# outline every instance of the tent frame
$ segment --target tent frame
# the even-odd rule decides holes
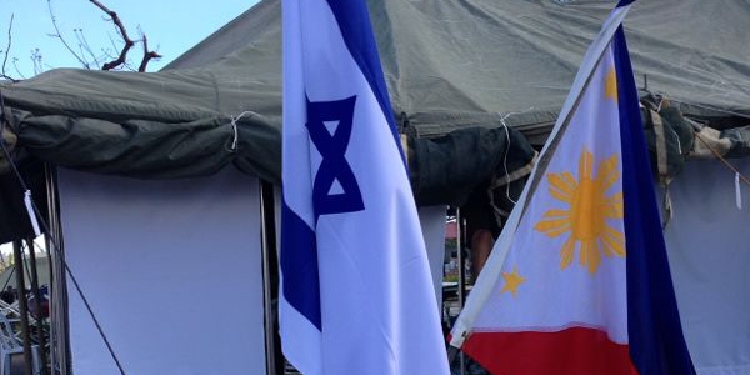
[[[67,287],[67,282],[64,269],[65,257],[64,243],[60,221],[58,188],[57,175],[55,167],[45,162],[45,178],[47,195],[49,232],[45,243],[50,261],[50,363],[51,375],[68,375],[72,374],[71,367],[70,337],[69,326],[69,311]]]
[[[50,360],[51,375],[73,375],[70,342],[69,297],[67,290],[64,241],[60,217],[58,181],[55,167],[47,163],[45,167],[45,172],[50,236],[46,240],[46,246],[50,259],[51,277],[50,310],[51,327],[50,348]],[[278,345],[275,326],[276,322],[273,298],[272,268],[275,263],[276,248],[274,187],[271,182],[259,179],[260,189],[260,219],[262,276],[264,321],[264,335],[266,366],[266,375],[276,375],[283,374],[284,365],[278,361],[274,350]]]

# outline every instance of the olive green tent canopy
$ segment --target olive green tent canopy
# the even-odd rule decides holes
[[[3,111],[8,127],[2,133],[19,164],[40,162],[91,172],[145,178],[175,178],[211,174],[230,164],[247,173],[278,183],[280,178],[281,78],[281,0],[263,0],[158,72],[142,73],[61,69],[49,71],[22,82],[0,84]],[[501,139],[499,129],[508,124],[514,135],[511,142],[498,141],[487,153],[501,153],[515,141],[519,151],[543,143],[567,94],[581,58],[615,2],[591,0],[369,0],[369,7],[392,104],[398,121],[414,150],[436,150],[425,142],[477,127],[490,130],[457,137],[478,144],[484,137]],[[726,0],[719,4],[702,0],[636,1],[624,24],[639,85],[653,93],[666,93],[685,115],[733,127],[749,124],[741,115],[750,113],[750,33],[746,32],[750,6],[746,0]],[[455,173],[457,165],[467,169],[458,174],[473,177],[463,183],[462,191],[497,172],[498,155],[485,155],[476,161],[454,151],[465,147],[442,139],[437,144],[454,146],[453,151],[415,155],[412,161],[432,162],[431,168],[413,168],[424,175],[411,175],[419,199],[419,189],[444,190],[443,201],[456,198],[447,191],[455,188],[440,176]],[[0,176],[8,180],[8,163],[0,154]],[[530,153],[518,152],[517,164],[523,165]]]

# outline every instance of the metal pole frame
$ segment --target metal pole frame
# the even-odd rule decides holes
[[[13,240],[13,249],[15,261],[17,289],[21,327],[23,342],[25,373],[27,375],[33,375],[31,340],[27,301],[25,290],[25,277],[23,269],[23,265],[24,259],[22,251],[22,240]]]
[[[46,372],[47,357],[45,347],[45,341],[42,311],[41,294],[39,288],[38,276],[34,243],[34,238],[32,236],[26,240],[29,251],[29,266],[31,275],[30,277],[31,291],[35,301],[35,306],[37,313],[35,317],[36,321],[37,345],[38,343],[41,366],[39,370],[39,374],[46,375],[47,371]]]
[[[50,262],[51,273],[50,288],[50,367],[51,375],[71,375],[71,357],[69,341],[69,315],[68,296],[66,284],[66,276],[63,265],[65,257],[62,230],[59,213],[59,199],[56,169],[49,164],[45,164],[45,173],[48,209],[48,223],[50,232],[46,238],[46,246]],[[57,249],[55,244],[59,245]]]
[[[459,273],[458,297],[460,310],[463,310],[466,298],[466,262],[464,252],[464,243],[465,239],[464,226],[464,220],[461,215],[460,208],[456,207],[455,213],[456,221],[456,242]],[[466,361],[464,352],[460,350],[459,357],[459,366],[460,364],[459,374],[464,375],[466,370]]]
[[[284,374],[284,363],[279,363],[276,353],[278,345],[277,338],[277,319],[276,314],[277,310],[274,304],[275,296],[274,274],[276,266],[276,242],[275,197],[273,184],[267,181],[260,180],[260,208],[261,230],[262,277],[263,287],[264,325],[266,370],[266,375],[275,375]]]
[[[51,273],[50,298],[50,361],[51,375],[71,375],[71,357],[69,339],[69,321],[68,298],[65,273],[63,265],[65,257],[62,229],[59,213],[59,199],[56,169],[52,166],[46,163],[45,168],[49,224],[50,231],[48,235],[55,239],[46,238],[46,245],[50,262]],[[276,258],[275,206],[273,185],[266,181],[260,181],[261,248],[263,279],[263,292],[266,358],[266,369],[267,375],[273,375],[284,374],[284,363],[277,363],[274,349],[278,344],[276,339],[275,314],[276,310],[273,305],[273,288],[271,278],[271,257]],[[59,244],[59,248],[55,248],[55,244]]]

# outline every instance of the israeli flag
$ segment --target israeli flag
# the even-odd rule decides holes
[[[305,375],[397,374],[412,375],[449,373],[443,337],[423,239],[375,42],[364,0],[283,0],[283,139],[280,318],[282,346],[288,360]]]

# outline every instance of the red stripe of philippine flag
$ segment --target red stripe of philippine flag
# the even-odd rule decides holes
[[[691,375],[695,373],[682,334],[670,275],[640,118],[637,94],[624,37],[620,24],[630,4],[621,4],[612,13],[598,38],[588,51],[559,120],[524,193],[515,208],[453,331],[451,344],[460,347],[495,375]]]

